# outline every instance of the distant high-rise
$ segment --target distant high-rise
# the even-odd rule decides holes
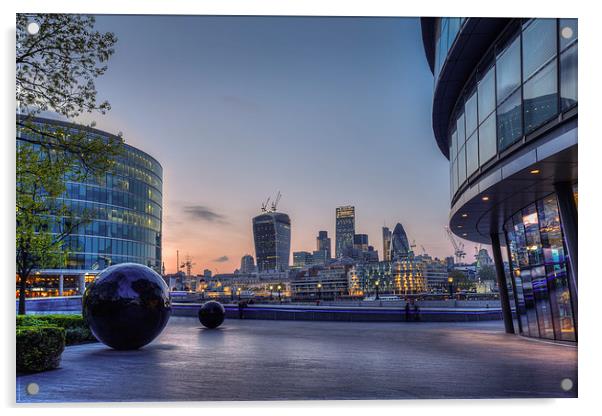
[[[331,259],[331,240],[328,236],[327,231],[319,231],[316,241],[316,251],[324,253],[319,256],[327,259]]]
[[[352,251],[353,247],[355,231],[355,208],[352,206],[342,206],[336,208],[336,242],[335,253],[337,258],[350,255]]]
[[[368,239],[368,235],[366,234],[355,234],[354,237],[354,248],[359,250],[362,251],[368,251],[368,245],[369,247]]]
[[[283,271],[289,268],[291,232],[291,223],[288,214],[270,211],[253,218],[253,228],[257,268],[258,272],[271,271]]]
[[[293,252],[293,267],[304,268],[312,265],[313,261],[313,257],[312,253],[304,251],[300,251],[298,252]]]
[[[392,234],[389,228],[388,227],[384,227],[382,228],[383,238],[383,261],[391,261],[391,250]]]
[[[241,260],[240,273],[247,274],[253,273],[255,270],[255,264],[253,256],[247,254],[242,257]]]
[[[407,236],[403,227],[400,223],[397,223],[392,234],[391,245],[391,256],[392,260],[399,259],[407,258],[410,252],[410,248]]]

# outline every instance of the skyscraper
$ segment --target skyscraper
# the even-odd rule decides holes
[[[254,273],[255,269],[255,264],[253,256],[247,254],[242,257],[241,260],[240,272],[244,274]]]
[[[291,232],[291,223],[288,214],[270,211],[253,218],[253,229],[257,266],[258,272],[271,271],[283,271],[289,268]]]
[[[328,236],[327,231],[319,231],[316,241],[317,245],[316,246],[316,251],[323,252],[322,256],[326,259],[331,259],[331,240]]]
[[[336,208],[336,242],[335,253],[337,258],[350,255],[353,248],[354,237],[355,233],[355,208],[352,206],[342,206]]]
[[[388,227],[384,227],[382,228],[383,238],[383,261],[390,261],[391,259],[391,246],[392,234],[389,228]]]
[[[397,223],[392,234],[391,245],[391,259],[393,260],[403,258],[407,258],[410,252],[410,248],[407,236],[403,227],[401,223]]]

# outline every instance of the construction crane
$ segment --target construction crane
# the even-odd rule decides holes
[[[180,265],[180,268],[186,268],[186,274],[187,276],[191,276],[192,268],[196,263],[194,263],[189,255],[187,255],[184,262]]]
[[[276,212],[277,208],[277,206],[282,196],[280,191],[279,190],[275,198],[271,205],[271,210],[272,212]]]
[[[269,212],[268,207],[271,196],[270,198],[269,196],[261,206],[261,211],[264,212]]]
[[[461,242],[457,242],[455,238],[454,239],[453,234],[449,228],[449,227],[446,226],[444,227],[449,239],[451,242],[454,248],[454,254],[456,258],[457,263],[461,263],[462,259],[464,258],[466,254],[464,250],[464,244]]]
[[[427,253],[425,247],[422,245],[420,245],[422,252],[423,255],[426,255]]]

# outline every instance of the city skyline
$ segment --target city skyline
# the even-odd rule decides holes
[[[176,272],[176,250],[195,259],[195,273],[207,268],[215,272],[229,272],[239,267],[242,254],[254,253],[251,218],[259,214],[262,200],[280,190],[283,196],[279,209],[291,216],[291,251],[312,251],[319,229],[335,237],[334,207],[353,203],[358,213],[356,233],[370,235],[382,257],[382,243],[379,237],[383,226],[402,222],[409,235],[433,256],[444,257],[454,253],[443,229],[448,220],[449,192],[448,165],[434,143],[430,118],[432,79],[421,45],[419,18],[352,18],[157,16],[97,16],[97,29],[116,33],[119,41],[106,74],[97,81],[100,96],[110,101],[113,109],[105,115],[85,115],[80,122],[96,121],[98,128],[115,133],[122,131],[126,142],[142,148],[161,162],[164,171],[163,260],[167,273]],[[162,56],[160,63],[151,56]]]

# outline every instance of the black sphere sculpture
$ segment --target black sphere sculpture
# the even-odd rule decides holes
[[[137,349],[149,343],[159,335],[168,322],[171,312],[171,303],[168,286],[160,275],[148,267],[139,264],[129,263],[124,263],[109,267],[97,276],[93,282],[88,286],[82,300],[82,311],[84,319],[97,339],[110,347],[120,350],[128,350]]]
[[[222,324],[225,318],[225,310],[222,304],[218,302],[214,301],[208,301],[202,305],[200,309],[198,314],[200,323],[208,328],[212,329],[216,328]]]

